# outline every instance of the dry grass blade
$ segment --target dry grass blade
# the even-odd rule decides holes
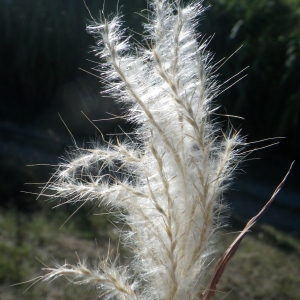
[[[219,260],[215,268],[214,274],[210,280],[208,285],[204,291],[201,295],[203,300],[208,300],[214,296],[216,290],[216,286],[218,283],[222,275],[229,260],[233,257],[237,250],[241,242],[245,235],[249,230],[259,219],[265,212],[272,203],[278,193],[281,189],[286,179],[290,172],[294,162],[293,162],[285,176],[279,185],[278,185],[270,199],[261,210],[260,212],[251,219],[250,219],[243,230],[228,248]]]

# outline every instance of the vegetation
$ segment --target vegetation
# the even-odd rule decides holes
[[[230,60],[223,66],[221,74],[226,78],[245,67],[250,66],[248,77],[222,96],[222,102],[227,110],[234,114],[245,117],[243,124],[243,132],[249,133],[252,138],[259,139],[272,136],[284,136],[288,139],[283,142],[280,151],[286,156],[297,158],[299,154],[299,148],[294,146],[294,139],[299,136],[300,104],[300,90],[297,75],[300,65],[300,2],[296,0],[282,0],[274,1],[270,0],[244,1],[234,0],[224,1],[211,1],[212,6],[208,11],[202,27],[209,34],[217,33],[211,44],[212,49],[216,52],[217,58],[230,55],[236,49],[243,45],[242,49]]]
[[[245,67],[250,66],[249,76],[239,84],[222,95],[220,99],[227,110],[244,117],[243,127],[245,134],[249,134],[252,140],[276,136],[287,136],[278,152],[294,159],[298,157],[300,151],[294,141],[299,136],[300,104],[300,89],[297,78],[300,62],[300,11],[299,0],[256,0],[252,1],[230,0],[205,0],[204,4],[211,6],[201,24],[200,30],[208,35],[216,34],[210,45],[217,59],[230,55],[234,50],[243,45],[243,49],[224,65],[220,72],[224,81]],[[2,0],[0,4],[0,30],[2,46],[0,48],[0,79],[1,96],[5,100],[1,102],[1,118],[15,121],[32,122],[40,115],[45,113],[54,105],[59,112],[57,93],[64,85],[83,74],[78,67],[89,70],[91,66],[86,60],[89,47],[93,41],[84,31],[89,15],[82,1],[54,1],[38,0],[33,2],[29,0]],[[144,19],[134,12],[146,8],[146,1],[140,0],[120,0],[121,11],[125,14],[126,24],[138,32],[142,31],[140,24]],[[86,0],[87,4],[95,17],[102,8],[103,1]],[[115,1],[106,1],[105,12],[116,12]],[[140,39],[137,33],[135,38]],[[20,107],[16,112],[15,107]]]
[[[300,102],[300,89],[296,78],[299,67],[300,32],[299,28],[299,2],[290,0],[268,1],[257,1],[219,0],[214,2],[201,24],[201,31],[217,35],[210,44],[211,49],[217,52],[217,60],[229,55],[243,43],[244,48],[223,66],[221,72],[223,81],[250,64],[251,70],[247,79],[221,96],[222,104],[228,112],[246,117],[243,124],[244,132],[251,135],[251,140],[284,134],[289,139],[280,147],[281,154],[296,157],[299,153],[294,141],[299,134]],[[0,18],[2,34],[6,47],[1,47],[1,69],[7,73],[0,74],[2,94],[6,100],[1,106],[1,118],[6,120],[31,121],[48,110],[58,90],[79,75],[78,65],[88,70],[90,66],[85,61],[86,45],[92,43],[84,32],[83,15],[88,16],[85,8],[70,1],[37,1],[28,5],[23,1],[1,1],[0,6]],[[20,287],[8,288],[8,284],[26,280],[41,266],[39,262],[32,263],[32,252],[44,262],[48,261],[49,255],[62,260],[77,261],[72,250],[76,250],[98,260],[94,244],[86,239],[96,237],[103,247],[99,248],[101,258],[106,256],[108,245],[103,241],[103,237],[110,237],[112,248],[117,244],[118,238],[113,228],[104,219],[88,216],[83,226],[79,226],[76,217],[65,225],[59,233],[53,232],[52,228],[61,225],[67,217],[62,212],[55,221],[44,212],[38,215],[24,215],[17,209],[14,214],[10,212],[3,218],[0,249],[3,259],[0,264],[1,299],[41,299],[64,299],[85,298],[94,292],[79,288],[74,292],[74,288],[70,285],[64,288],[66,282],[56,284],[56,288],[38,285],[31,288],[25,295],[20,295]],[[268,226],[261,226],[247,239],[229,267],[219,287],[223,291],[217,294],[217,299],[222,299],[228,291],[227,299],[297,299],[297,287],[299,283],[299,271],[296,267],[299,261],[299,240]],[[136,31],[142,30],[135,24],[139,17],[126,10],[128,4],[123,9]],[[92,12],[99,9],[99,3],[86,1]],[[224,244],[232,240],[229,234],[224,233]],[[20,28],[20,36],[14,35],[12,28]],[[109,2],[106,6],[106,10],[116,11]],[[137,1],[137,11],[146,3]],[[64,251],[61,257],[59,253],[65,246],[70,252]],[[79,45],[71,50],[70,45]],[[16,114],[15,110],[16,105],[20,108]],[[237,290],[231,288],[239,284]],[[268,282],[262,279],[269,276]],[[139,40],[138,33],[133,35]],[[223,54],[219,49],[225,49]]]
[[[1,230],[0,247],[1,251],[0,276],[0,299],[5,300],[37,300],[41,299],[56,300],[93,299],[94,291],[80,287],[76,287],[64,280],[55,281],[50,284],[36,284],[23,294],[30,284],[10,287],[17,282],[22,282],[41,274],[40,270],[43,266],[41,261],[51,265],[53,257],[60,262],[67,260],[75,263],[77,259],[75,251],[80,255],[87,254],[91,263],[107,254],[108,246],[106,238],[109,237],[111,250],[116,246],[118,239],[113,226],[106,222],[105,231],[102,224],[96,224],[102,219],[97,214],[102,212],[95,211],[89,215],[87,210],[79,216],[75,216],[60,229],[59,228],[69,216],[71,212],[64,209],[55,209],[55,216],[46,213],[51,206],[47,205],[40,214],[24,215],[20,223],[15,214],[0,209]],[[230,262],[219,284],[216,299],[238,300],[242,299],[265,300],[294,300],[299,299],[300,257],[300,240],[282,231],[266,225],[256,225],[252,232],[247,235],[235,256]],[[224,231],[221,237],[223,246],[222,252],[229,244],[237,234],[235,232],[245,225],[244,221],[234,217],[231,221],[233,226],[228,230]],[[22,242],[18,239],[20,227],[22,228]],[[92,240],[90,234],[92,230],[93,234]]]

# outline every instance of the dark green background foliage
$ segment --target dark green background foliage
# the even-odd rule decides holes
[[[220,0],[216,1],[205,1],[205,5],[211,4],[199,29],[208,35],[216,34],[210,46],[218,59],[231,54],[240,44],[244,46],[220,71],[223,80],[227,79],[246,66],[250,65],[249,76],[222,96],[222,103],[229,113],[244,116],[246,120],[243,125],[245,132],[250,134],[252,139],[279,136],[286,136],[290,139],[283,145],[288,148],[282,150],[287,154],[296,153],[294,140],[299,136],[300,96],[300,86],[297,74],[300,66],[299,53],[300,28],[299,24],[300,2],[295,0],[254,0],[250,1],[236,0]],[[1,50],[1,117],[18,121],[30,121],[41,113],[45,113],[53,103],[56,91],[63,85],[79,76],[81,72],[77,67],[90,68],[86,60],[89,45],[93,45],[93,39],[85,33],[85,25],[90,17],[82,1],[69,0],[63,1],[46,1],[2,0],[0,10]],[[146,7],[146,2],[139,0],[120,1],[121,11],[125,14],[126,24],[141,32],[141,18],[134,12]],[[97,16],[103,4],[99,1],[86,1],[94,16]],[[115,12],[117,7],[115,1],[107,1],[105,8],[106,13]]]
[[[85,32],[85,27],[92,20],[82,0],[0,0],[0,124],[1,140],[0,138],[1,167],[7,169],[0,177],[3,182],[2,188],[5,192],[5,200],[12,194],[18,193],[23,183],[35,181],[34,175],[38,171],[23,169],[24,165],[32,163],[56,163],[55,157],[61,155],[66,145],[70,145],[70,136],[57,115],[58,111],[74,135],[83,137],[95,136],[95,129],[79,112],[83,111],[90,119],[111,118],[107,113],[120,114],[120,110],[112,100],[100,96],[101,85],[99,79],[79,69],[84,69],[98,74],[93,68],[96,64],[88,60],[98,60],[91,51],[94,44],[94,38]],[[279,136],[287,137],[279,145],[260,152],[257,156],[275,156],[276,168],[281,160],[287,159],[282,165],[285,171],[292,159],[300,158],[299,144],[300,128],[299,124],[300,112],[300,88],[298,72],[300,68],[300,0],[211,0],[204,0],[204,6],[210,6],[199,24],[199,31],[203,33],[202,39],[214,35],[209,47],[215,55],[215,61],[229,56],[242,45],[244,46],[220,68],[220,82],[226,81],[248,65],[248,76],[220,95],[216,105],[221,105],[217,113],[221,115],[226,113],[244,117],[244,121],[235,118],[217,117],[225,125],[231,121],[237,129],[243,128],[242,134],[249,136],[249,141]],[[128,32],[133,38],[142,42],[140,34],[143,30],[141,23],[145,21],[147,2],[143,0],[121,0],[117,9],[117,1],[106,1],[104,10],[107,17],[119,10],[123,14],[124,25],[133,30]],[[120,124],[116,120],[95,123],[104,133],[115,132]],[[98,19],[103,6],[103,1],[87,0],[86,3],[94,17]],[[127,131],[131,130],[131,125],[122,123],[122,128]],[[222,86],[226,89],[238,76]],[[49,172],[42,177],[46,181]]]
[[[71,145],[70,136],[57,115],[58,111],[76,138],[79,145],[95,135],[96,130],[79,111],[83,111],[92,120],[112,117],[106,113],[121,114],[120,110],[111,99],[101,97],[99,79],[79,69],[80,68],[97,74],[94,63],[88,60],[98,60],[91,51],[95,39],[84,30],[91,19],[83,0],[0,0],[0,142],[1,168],[6,171],[0,174],[2,203],[12,196],[19,199],[21,207],[27,207],[25,196],[19,194],[24,182],[40,182],[49,178],[50,171],[24,168],[26,164],[48,163],[55,164],[67,145]],[[242,116],[246,120],[218,116],[225,126],[230,122],[252,141],[279,136],[287,137],[279,145],[259,152],[255,157],[273,157],[270,163],[277,170],[271,173],[266,166],[264,181],[275,173],[279,175],[273,180],[278,182],[292,160],[300,158],[299,138],[300,134],[300,80],[297,73],[300,68],[300,0],[204,0],[204,5],[208,8],[199,25],[199,31],[203,33],[203,39],[214,36],[208,48],[215,54],[215,61],[228,57],[243,44],[241,49],[220,68],[220,82],[224,82],[249,65],[248,76],[220,95],[215,105],[222,105],[216,113]],[[147,2],[143,0],[120,0],[117,8],[117,1],[107,0],[104,9],[105,15],[109,16],[119,10],[123,15],[124,25],[132,29],[128,34],[143,43],[140,33],[144,31],[141,23],[147,21]],[[114,120],[95,123],[104,133],[117,132],[119,124],[126,131],[131,131],[131,125]],[[85,0],[92,14],[97,20],[103,7],[103,0]],[[244,74],[242,73],[224,85],[224,89]],[[299,169],[296,162],[293,172]],[[268,166],[265,159],[263,165]]]
[[[211,50],[216,53],[216,60],[228,56],[242,44],[242,49],[220,69],[222,82],[249,65],[248,77],[223,94],[219,100],[228,113],[242,116],[246,119],[242,124],[245,134],[249,134],[251,140],[284,135],[288,138],[277,151],[294,158],[299,155],[299,149],[295,141],[299,135],[300,103],[300,86],[297,74],[300,66],[299,52],[300,32],[300,0],[250,0],[216,0],[203,2],[207,6],[211,5],[200,25],[200,31],[208,36],[215,34],[210,46]],[[0,0],[0,32],[1,36],[0,57],[0,74],[1,118],[18,122],[31,122],[54,107],[59,111],[59,98],[55,97],[58,90],[69,82],[78,78],[84,73],[77,68],[79,67],[89,70],[93,65],[87,62],[87,58],[93,59],[93,55],[87,53],[94,43],[93,38],[85,33],[85,26],[90,18],[82,0],[49,1],[45,0]],[[143,19],[137,13],[147,6],[144,0],[122,0],[119,5],[127,25],[140,33],[142,29],[140,24]],[[96,18],[102,8],[102,1],[88,0],[87,5]],[[104,13],[109,14],[117,10],[117,1],[106,1]],[[139,34],[134,35],[139,39]]]
[[[89,68],[86,60],[88,56],[87,52],[91,50],[89,46],[94,44],[93,38],[85,32],[85,27],[90,18],[82,0],[51,1],[45,0],[32,1],[28,0],[0,0],[0,30],[1,40],[0,53],[1,63],[0,67],[1,109],[1,119],[13,119],[18,122],[30,122],[41,113],[46,113],[50,106],[54,105],[56,92],[64,85],[83,74],[77,67]],[[85,1],[95,17],[99,16],[98,12],[102,7],[102,1],[90,1]],[[129,18],[129,25],[133,25],[136,17],[129,11],[133,6],[124,4],[124,12]],[[116,12],[116,3],[110,0],[105,6],[106,13]],[[139,11],[142,5],[135,4],[135,8]],[[88,58],[94,58],[90,54]]]
[[[281,151],[291,156],[299,155],[299,147],[296,142],[299,138],[300,104],[300,80],[298,75],[300,68],[300,1],[296,0],[253,0],[249,1],[241,0],[211,1],[212,7],[207,11],[203,26],[203,31],[209,34],[216,33],[211,45],[218,59],[229,55],[242,44],[243,48],[220,70],[224,79],[238,72],[246,66],[251,66],[247,71],[248,77],[240,82],[222,96],[223,104],[231,114],[241,115],[246,118],[242,126],[251,138],[258,139],[275,136],[285,136],[289,139],[282,143]]]

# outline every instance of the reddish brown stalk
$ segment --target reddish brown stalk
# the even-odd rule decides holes
[[[278,193],[281,189],[287,177],[288,176],[293,165],[292,163],[288,171],[280,184],[278,185],[270,199],[261,210],[261,211],[250,220],[242,231],[229,247],[227,249],[219,260],[217,264],[213,275],[210,280],[208,285],[204,291],[201,296],[203,300],[208,300],[213,297],[214,297],[216,289],[216,285],[217,285],[222,275],[229,260],[233,257],[237,250],[241,242],[245,235],[249,230],[259,219],[265,212],[272,203]]]

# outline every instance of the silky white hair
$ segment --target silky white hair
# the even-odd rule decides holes
[[[198,299],[205,286],[204,279],[215,248],[216,230],[222,226],[223,193],[231,182],[232,173],[242,158],[243,139],[230,127],[225,134],[218,123],[213,121],[213,113],[217,108],[212,101],[222,90],[217,80],[218,64],[213,64],[213,56],[206,48],[210,39],[204,40],[196,31],[198,21],[205,9],[200,1],[193,1],[187,5],[175,0],[149,0],[148,22],[145,26],[144,42],[131,44],[130,38],[126,37],[119,15],[108,19],[102,16],[100,22],[94,22],[86,29],[96,37],[97,45],[94,50],[100,61],[98,69],[105,84],[105,91],[125,108],[125,117],[136,124],[136,130],[124,140],[106,141],[83,150],[77,147],[58,167],[51,180],[44,189],[52,190],[52,198],[64,199],[65,203],[94,202],[109,207],[131,230],[121,233],[124,242],[133,252],[133,258],[126,267],[106,259],[95,269],[89,269],[80,259],[77,265],[63,265],[52,269],[41,279],[49,280],[62,276],[72,277],[74,283],[95,285],[101,299],[183,299]]]

